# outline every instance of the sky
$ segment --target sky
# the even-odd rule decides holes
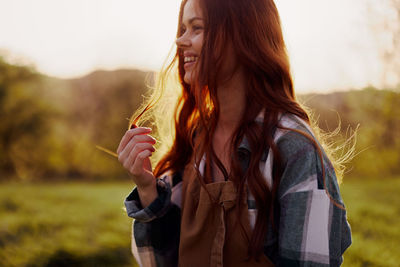
[[[180,0],[16,0],[0,0],[0,54],[12,62],[27,63],[35,66],[38,71],[48,75],[66,78],[82,76],[96,69],[138,68],[158,71],[167,57],[168,53],[174,46]],[[294,81],[296,90],[302,92],[325,92],[365,87],[370,85],[381,86],[382,66],[375,36],[371,32],[368,14],[364,0],[275,0],[280,13],[285,40],[288,48]]]

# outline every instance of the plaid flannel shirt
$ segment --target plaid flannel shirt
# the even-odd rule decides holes
[[[272,230],[270,225],[264,244],[264,254],[268,257],[278,266],[340,266],[343,260],[342,254],[351,245],[351,232],[346,216],[346,211],[337,207],[330,199],[325,190],[322,175],[322,169],[317,151],[312,142],[299,133],[278,128],[274,135],[274,140],[278,147],[285,167],[278,190],[275,223],[278,227],[278,232]],[[136,188],[125,198],[125,204],[128,216],[134,218],[132,234],[132,252],[140,266],[178,266],[178,259],[180,228],[180,214],[182,181],[181,172],[173,175],[165,175],[157,181],[158,198],[145,208],[141,207],[140,201]],[[325,172],[326,189],[335,201],[343,205],[334,170],[328,158],[323,152],[323,161]],[[280,118],[280,125],[287,128],[299,130],[314,136],[308,125],[298,118],[292,115],[285,115]],[[272,184],[272,166],[273,159],[271,149],[265,153],[260,164],[261,171],[268,185]],[[254,227],[257,211],[254,199],[249,193],[248,206],[250,223]],[[251,150],[246,138],[244,138],[237,151],[246,151],[244,161],[249,160]]]

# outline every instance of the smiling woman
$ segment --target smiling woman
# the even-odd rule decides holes
[[[204,21],[201,10],[197,3],[198,2],[191,2],[187,3],[186,8],[187,12],[184,13],[182,20],[180,37],[176,41],[177,45],[181,47],[186,47],[183,55],[185,72],[184,76],[184,80],[188,85],[194,82],[195,75],[194,72],[196,63],[199,56],[201,52],[203,43],[203,37]]]
[[[152,169],[150,158],[156,151],[156,140],[151,136],[152,128],[138,127],[128,130],[122,138],[117,151],[119,160],[131,175],[136,187],[126,198],[125,203],[128,215],[135,219],[133,230],[132,251],[142,266],[296,266],[304,265],[321,266],[339,266],[343,260],[342,255],[351,243],[351,235],[338,185],[336,174],[342,172],[322,148],[311,126],[309,116],[296,100],[279,15],[273,0],[242,1],[184,0],[181,5],[176,43],[177,49],[174,59],[161,75],[160,90],[166,85],[165,81],[178,72],[180,93],[174,95],[177,100],[173,120],[175,124],[172,144]],[[172,108],[162,93],[160,98],[153,98],[144,108],[144,113]],[[145,119],[142,112],[130,123],[136,125]],[[152,113],[165,121],[169,121],[165,114]]]

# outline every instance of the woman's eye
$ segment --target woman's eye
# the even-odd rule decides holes
[[[195,31],[195,32],[203,29],[203,27],[201,26],[196,25],[192,26],[193,31]]]

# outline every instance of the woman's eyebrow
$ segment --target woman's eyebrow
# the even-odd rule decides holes
[[[194,17],[190,19],[189,19],[188,23],[191,24],[194,22],[192,21],[199,20],[203,20],[203,18],[199,17]]]

